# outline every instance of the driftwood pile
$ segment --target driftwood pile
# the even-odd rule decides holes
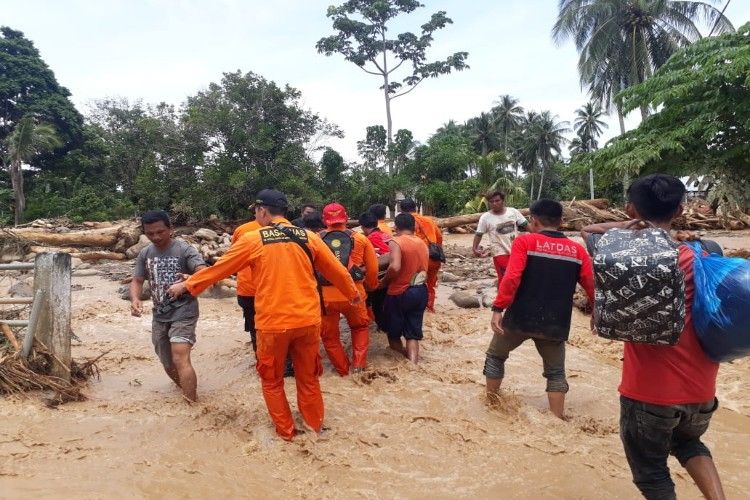
[[[38,220],[23,227],[3,229],[0,233],[0,262],[25,261],[33,260],[37,253],[48,252],[63,252],[83,261],[97,261],[102,260],[121,261],[133,259],[150,243],[148,239],[142,232],[138,220],[128,220],[112,222],[88,222],[78,225],[71,224],[63,220]],[[210,221],[211,228],[180,227],[175,229],[176,237],[185,241],[198,250],[206,262],[212,264],[230,247],[231,235],[227,231],[232,229]]]
[[[718,214],[704,200],[693,199],[686,203],[682,216],[676,219],[673,223],[674,229],[701,230],[738,230],[750,228],[750,216],[741,212]],[[578,231],[585,226],[593,223],[616,222],[630,220],[623,210],[612,207],[607,199],[586,200],[563,202],[563,220],[562,231]],[[474,231],[482,213],[477,213],[446,218],[437,220],[438,225],[450,232],[459,233],[469,233]],[[528,215],[528,209],[520,209],[523,215]]]

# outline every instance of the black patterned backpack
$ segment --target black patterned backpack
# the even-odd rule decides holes
[[[594,323],[599,336],[609,339],[650,344],[673,345],[677,342],[684,326],[685,306],[684,275],[678,264],[678,245],[667,232],[657,227],[637,230],[625,229],[610,229],[595,242],[593,250],[593,262],[596,288],[595,293]]]

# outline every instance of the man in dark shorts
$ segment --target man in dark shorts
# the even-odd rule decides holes
[[[693,250],[680,244],[678,262],[685,280],[685,303],[684,326],[676,345],[656,345],[625,342],[621,383],[618,389],[620,393],[620,436],[635,484],[646,499],[675,499],[676,495],[668,464],[668,455],[673,455],[692,477],[704,497],[711,499],[724,499],[721,481],[710,451],[700,438],[708,429],[713,414],[719,406],[716,397],[716,381],[719,365],[708,358],[699,343],[692,319],[692,301],[696,292],[693,275]],[[670,232],[672,219],[682,215],[685,186],[678,178],[663,174],[654,174],[637,179],[629,188],[626,212],[633,220],[620,223],[593,224],[582,229],[582,235],[592,249],[602,234],[613,228],[630,228],[634,221],[642,221],[650,226]],[[714,244],[703,250],[717,252]]]
[[[493,313],[491,324],[494,335],[486,354],[484,372],[488,397],[496,394],[504,377],[504,366],[510,352],[531,338],[542,358],[544,370],[543,375],[547,380],[546,390],[550,409],[555,416],[564,419],[564,403],[568,385],[565,375],[565,345],[570,329],[574,293],[578,282],[582,285],[593,304],[594,285],[591,261],[583,246],[567,238],[559,229],[562,219],[562,205],[556,201],[543,199],[535,202],[530,208],[531,220],[528,226],[530,233],[518,236],[513,242],[508,265],[492,307]]]
[[[167,294],[168,288],[185,274],[191,274],[207,266],[197,250],[183,241],[173,240],[170,220],[166,212],[159,210],[145,212],[141,219],[144,233],[152,243],[142,250],[136,259],[135,268],[130,286],[131,302],[131,314],[139,318],[144,310],[140,299],[145,279],[150,281],[153,305],[152,340],[156,352],[168,376],[182,389],[184,397],[190,401],[196,401],[197,379],[190,357],[192,347],[196,341],[195,330],[199,314],[198,301],[193,297],[187,296],[173,301]]]
[[[419,359],[419,341],[423,339],[422,325],[425,308],[427,307],[428,295],[425,283],[428,269],[428,254],[427,247],[421,239],[414,235],[415,227],[415,219],[410,213],[401,213],[395,219],[396,235],[388,242],[390,259],[389,266],[384,277],[380,282],[379,288],[388,286],[384,306],[384,313],[387,320],[387,332],[390,348],[402,354],[416,365]],[[406,346],[401,342],[401,337],[406,338]]]

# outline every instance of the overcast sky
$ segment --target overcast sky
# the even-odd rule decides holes
[[[210,83],[219,81],[223,72],[251,71],[282,84],[288,83],[302,91],[303,105],[342,127],[347,137],[329,143],[350,160],[356,159],[356,141],[363,138],[366,126],[386,123],[379,77],[368,75],[339,56],[324,57],[315,51],[316,40],[333,32],[325,11],[333,0],[2,0],[0,23],[24,32],[35,44],[61,84],[71,90],[75,104],[84,114],[90,101],[107,97],[120,97],[152,103],[163,101],[178,105]],[[445,10],[454,23],[438,33],[429,56],[438,59],[460,50],[469,52],[469,70],[424,82],[414,92],[393,102],[393,127],[411,129],[417,140],[424,141],[449,118],[461,122],[490,108],[499,95],[508,93],[520,99],[525,109],[550,110],[564,120],[573,120],[574,111],[588,100],[580,88],[576,69],[577,55],[571,43],[557,48],[549,35],[557,13],[558,0],[422,0],[427,5],[404,19],[398,28],[415,31],[434,11]],[[750,0],[734,0],[725,12],[737,28],[750,20]],[[617,119],[613,117],[605,139],[617,133]],[[628,122],[629,128],[638,124],[635,112]]]

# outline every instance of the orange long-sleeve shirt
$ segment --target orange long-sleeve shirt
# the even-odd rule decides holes
[[[437,225],[431,217],[421,215],[416,213],[411,214],[415,219],[416,223],[415,234],[427,244],[432,243],[436,243],[442,245],[443,239],[442,231]]]
[[[317,284],[309,258],[300,246],[272,226],[244,234],[213,266],[193,274],[186,282],[187,289],[194,297],[214,283],[250,265],[256,287],[256,329],[261,330],[283,330],[316,325],[321,322],[320,300],[317,289]],[[291,228],[308,247],[312,255],[315,269],[341,291],[346,300],[354,300],[358,295],[358,291],[348,271],[336,258],[318,236],[311,232],[293,227],[284,217],[277,217],[271,222]]]
[[[352,235],[354,242],[350,259],[353,265],[364,268],[365,274],[365,279],[360,282],[355,282],[361,297],[365,297],[365,289],[373,290],[378,284],[378,260],[374,248],[366,236],[360,233],[353,232]],[[335,286],[322,286],[323,297],[326,302],[348,302],[348,300]],[[345,224],[330,226],[326,231],[345,231]]]
[[[248,266],[237,272],[237,296],[256,296],[256,286],[252,279],[252,272],[250,267]],[[258,222],[253,220],[237,227],[233,233],[231,243],[233,245],[245,234],[252,231],[260,229],[262,227]]]

